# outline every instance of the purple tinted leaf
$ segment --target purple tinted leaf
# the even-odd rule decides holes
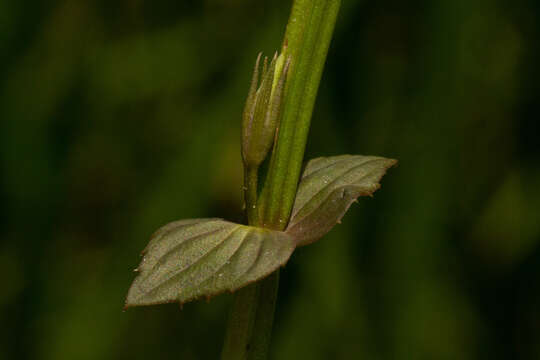
[[[389,168],[397,164],[396,160],[372,156],[348,155],[320,158],[309,161],[301,178],[291,216],[286,233],[295,238],[299,246],[307,245],[317,240],[331,230],[335,224],[339,222],[350,206],[359,196],[371,196],[380,186],[379,182]]]
[[[138,270],[139,274],[134,281],[129,290],[126,301],[126,307],[174,302],[184,303],[202,297],[209,297],[227,291],[233,291],[268,275],[287,262],[295,247],[295,240],[283,232],[241,225],[218,219],[193,219],[173,222],[162,227],[153,235],[143,254],[143,258]]]

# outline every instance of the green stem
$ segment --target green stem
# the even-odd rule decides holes
[[[253,284],[242,289],[235,295],[229,316],[224,343],[221,356],[222,359],[248,359],[253,333],[253,329],[257,313],[257,307],[259,296],[260,288],[257,284]]]
[[[257,283],[259,290],[257,301],[257,311],[253,331],[253,336],[251,343],[252,352],[249,359],[260,360],[266,359],[269,351],[273,324],[279,284],[279,269],[261,281]]]
[[[322,72],[340,4],[340,0],[295,0],[284,40],[283,47],[287,57],[291,56],[292,60],[286,87],[284,110],[279,129],[278,139],[260,201],[262,207],[261,211],[263,224],[267,227],[275,229],[284,229],[289,219],[295,196],[303,159],[312,113]]]
[[[244,170],[244,188],[245,200],[246,212],[248,219],[248,223],[251,225],[258,225],[259,221],[258,219],[257,202],[258,175],[258,167],[246,167]]]
[[[257,199],[257,169],[245,169],[245,180],[246,208],[250,225],[261,226],[281,230],[285,229],[291,212],[298,182],[313,108],[327,52],[341,0],[294,0],[283,44],[283,51],[287,58],[291,58],[291,68],[288,73],[283,112],[278,135],[270,163],[270,168],[260,195]],[[229,318],[221,360],[265,360],[268,354],[279,281],[279,270],[268,277],[237,292],[233,304]]]

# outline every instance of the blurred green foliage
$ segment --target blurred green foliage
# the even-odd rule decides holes
[[[142,1],[0,1],[0,194],[2,202],[0,358],[10,359],[216,359],[220,351],[230,295],[186,305],[182,312],[175,304],[121,311],[139,254],[155,229],[167,222],[183,218],[220,216],[237,222],[241,217],[240,117],[256,52],[271,53],[279,47],[291,2],[264,0]],[[398,157],[401,166],[392,170],[373,199],[363,199],[325,239],[295,253],[282,275],[272,351],[274,359],[540,359],[540,149],[538,100],[540,51],[539,4],[536,0],[373,2],[344,0],[318,98],[307,153],[308,158],[345,153]]]

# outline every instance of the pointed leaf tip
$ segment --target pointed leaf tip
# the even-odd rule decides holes
[[[173,222],[164,226],[155,232],[144,252],[144,256],[138,268],[139,272],[129,290],[126,301],[126,307],[176,302],[183,303],[202,297],[210,297],[226,291],[233,291],[253,282],[263,278],[285,264],[295,248],[295,240],[285,233],[236,224],[219,219],[192,219]]]
[[[302,176],[298,189],[290,220],[286,233],[295,238],[299,246],[307,245],[319,239],[333,228],[336,223],[340,223],[342,218],[352,203],[360,196],[371,196],[380,186],[379,182],[389,168],[397,164],[396,160],[372,156],[350,155],[323,157],[309,161]]]

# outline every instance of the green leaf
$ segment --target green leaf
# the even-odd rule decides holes
[[[202,297],[209,297],[225,291],[233,291],[268,275],[286,263],[295,247],[295,241],[287,233],[236,224],[219,219],[194,219],[171,222],[155,232],[143,253],[143,259],[137,270],[141,273],[136,277],[129,290],[126,301],[126,307],[174,302],[184,303]]]
[[[305,169],[300,182],[286,233],[295,238],[299,246],[307,245],[317,240],[331,230],[335,224],[339,222],[350,206],[360,196],[371,196],[380,186],[379,182],[388,169],[396,164],[396,160],[372,156],[348,155],[331,157],[323,157],[309,161]]]

